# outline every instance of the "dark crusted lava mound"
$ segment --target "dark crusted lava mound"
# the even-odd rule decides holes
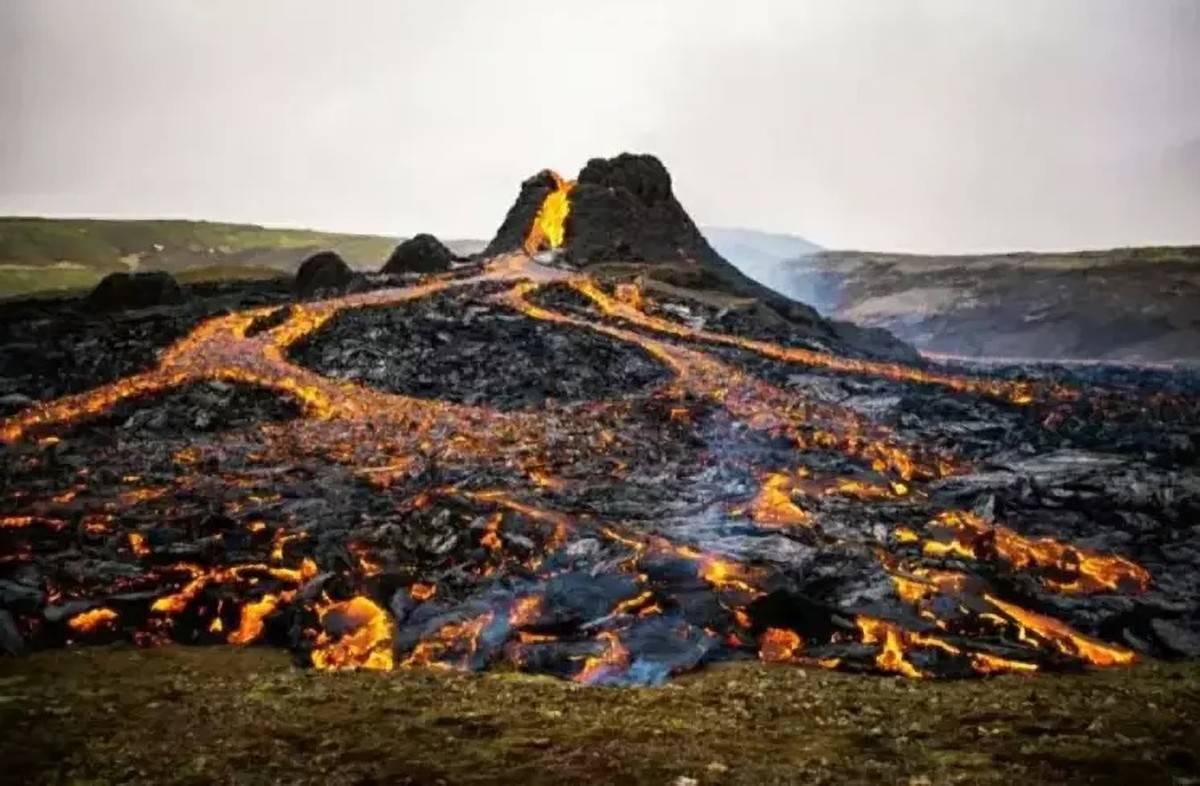
[[[667,370],[639,347],[612,341],[587,330],[529,320],[460,292],[440,294],[391,308],[363,309],[345,312],[293,351],[295,361],[326,376],[352,380],[392,393],[510,410],[542,405],[551,400],[566,402],[613,398],[640,390],[667,377]]]
[[[455,258],[455,254],[432,234],[421,233],[401,243],[396,247],[383,267],[381,272],[389,274],[420,273],[430,273],[448,271]]]
[[[323,291],[337,290],[349,284],[354,279],[354,273],[344,260],[336,252],[324,251],[312,255],[301,264],[297,272],[294,283],[294,289],[297,294],[303,297],[311,296]]]
[[[623,153],[611,159],[590,159],[569,191],[569,211],[565,220],[565,240],[559,252],[568,263],[585,268],[605,264],[632,264],[645,267],[646,276],[692,288],[715,290],[758,300],[817,340],[851,354],[907,361],[917,360],[916,351],[884,330],[868,329],[824,319],[812,308],[776,292],[747,277],[711,247],[673,193],[671,177],[664,165],[653,155]],[[546,169],[523,182],[516,200],[484,254],[492,255],[524,249],[529,231],[546,197],[559,186],[554,174]]]
[[[173,277],[166,273],[157,271],[138,273],[113,273],[102,279],[88,297],[88,304],[95,309],[101,311],[115,311],[178,304],[184,300],[184,293]]]

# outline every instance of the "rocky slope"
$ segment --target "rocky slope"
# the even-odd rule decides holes
[[[1112,361],[1200,361],[1200,247],[1166,247],[1066,253],[934,257],[850,251],[822,252],[783,264],[787,279],[781,290],[815,305],[821,312],[864,325],[885,328],[924,351],[967,356],[1054,359],[1100,359]]]

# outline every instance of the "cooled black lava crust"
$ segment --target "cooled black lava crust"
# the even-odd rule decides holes
[[[504,307],[485,302],[480,295],[455,292],[437,295],[395,307],[362,309],[344,312],[293,349],[291,360],[327,376],[354,380],[375,388],[404,395],[512,410],[536,407],[552,401],[567,402],[608,399],[645,390],[667,379],[670,371],[639,347],[616,341],[587,330],[529,319]]]

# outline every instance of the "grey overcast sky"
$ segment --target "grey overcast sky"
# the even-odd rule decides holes
[[[799,233],[824,246],[941,252],[1200,242],[1200,2],[1163,0],[955,0],[919,2],[628,0],[591,1],[119,0],[0,0],[0,213],[124,217],[182,217],[395,234],[431,231],[446,237],[490,237],[509,206],[521,179],[546,165],[572,174],[590,157],[630,150],[659,154],[673,174],[678,195],[699,223]]]

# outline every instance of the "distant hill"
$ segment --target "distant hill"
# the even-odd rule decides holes
[[[124,220],[0,217],[0,298],[50,291],[88,289],[109,272],[127,270],[165,270],[194,281],[217,277],[267,276],[292,273],[305,257],[320,250],[336,250],[351,266],[361,269],[378,269],[402,237],[337,233],[308,230],[265,228],[257,225],[185,220]],[[785,281],[770,280],[782,271],[779,263],[818,251],[819,247],[798,236],[732,228],[709,227],[701,231],[718,252],[753,278],[781,291]],[[479,253],[487,242],[467,239],[444,241],[459,255]]]
[[[73,290],[89,288],[108,272],[127,270],[166,270],[187,280],[290,274],[306,256],[320,250],[334,250],[356,268],[378,269],[401,238],[289,229],[272,229],[254,225],[182,220],[112,220],[0,217],[0,298],[51,290]],[[480,250],[481,241],[449,241],[456,253],[467,254]]]
[[[809,303],[828,316],[888,330],[924,351],[967,356],[1048,359],[1101,359],[1115,361],[1200,361],[1200,246],[1126,248],[1062,253],[1018,253],[966,256],[929,256],[855,251],[826,251],[782,263],[782,292]]]
[[[789,283],[781,263],[819,252],[822,248],[800,236],[729,227],[702,227],[701,231],[707,241],[720,255],[740,269],[744,273],[757,281],[778,291],[787,293],[783,287]]]

